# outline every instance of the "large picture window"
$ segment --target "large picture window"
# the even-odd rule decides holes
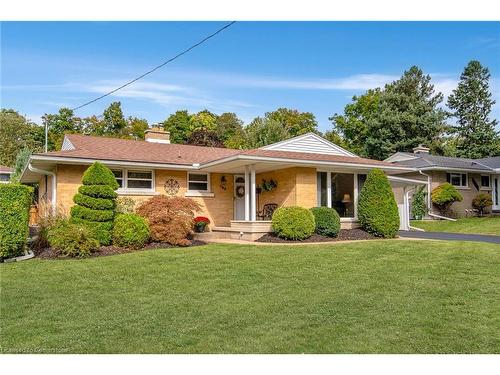
[[[153,191],[153,171],[143,170],[128,170],[124,169],[122,170],[114,170],[112,171],[119,185],[119,190],[147,191]]]
[[[188,191],[203,192],[208,192],[210,191],[209,186],[209,175],[206,173],[188,173]]]
[[[330,206],[338,212],[340,217],[349,218],[354,218],[355,216],[355,192],[355,175],[350,173],[318,172],[317,175],[317,186],[318,206]],[[364,182],[363,178],[360,179]]]

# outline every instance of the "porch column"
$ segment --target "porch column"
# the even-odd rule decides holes
[[[244,218],[245,216],[245,221],[249,221],[250,219],[250,187],[249,174],[249,170],[248,166],[245,166],[245,180],[244,178],[245,184],[245,197],[244,195],[245,201],[245,213]]]
[[[331,193],[332,191],[331,186],[332,188],[331,181],[331,172],[326,172],[327,186],[327,207],[331,208],[332,206],[332,195]]]
[[[256,218],[256,180],[255,169],[253,165],[250,168],[250,176],[251,192],[250,190],[251,195],[250,204],[251,202],[250,213],[250,220],[255,222]]]

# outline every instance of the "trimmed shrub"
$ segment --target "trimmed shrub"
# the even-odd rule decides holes
[[[94,162],[84,173],[82,180],[82,185],[79,189],[79,193],[74,196],[73,201],[77,204],[71,208],[71,218],[73,222],[88,225],[95,231],[95,236],[102,245],[111,245],[113,221],[115,214],[115,209],[116,205],[115,200],[117,195],[115,191],[119,186],[111,170],[99,162]]]
[[[460,194],[454,186],[449,183],[445,183],[438,186],[432,191],[431,196],[432,201],[438,208],[443,215],[447,214],[451,206],[455,202],[461,202],[463,199],[462,195]]]
[[[373,169],[368,175],[360,193],[358,207],[358,215],[359,221],[364,230],[376,236],[387,238],[391,238],[395,237],[399,229],[400,221],[398,209],[392,189],[386,176],[380,169]]]
[[[118,214],[115,220],[113,230],[113,243],[119,246],[138,249],[144,246],[148,241],[150,237],[150,232],[147,220],[140,216],[135,214]]]
[[[199,211],[201,208],[195,201],[189,198],[179,197],[168,197],[164,195],[158,195],[142,203],[136,210],[137,214],[147,219],[149,224],[152,240],[160,242],[166,242],[175,245],[186,246],[191,243],[188,237],[192,232],[194,212]]]
[[[412,200],[411,211],[413,216],[416,220],[420,220],[427,214],[426,195],[426,189],[423,185],[422,187],[418,188],[414,195]]]
[[[18,256],[23,254],[29,233],[29,211],[32,199],[33,188],[28,186],[15,184],[0,184],[0,258],[9,258]]]
[[[315,230],[315,221],[313,213],[307,209],[296,206],[292,206],[288,207],[283,207],[279,208],[273,213],[272,220],[272,228],[276,234],[280,237],[291,240],[302,240],[311,236]]]
[[[315,233],[325,236],[332,237],[336,237],[340,230],[340,219],[339,215],[335,209],[326,207],[316,207],[310,209],[314,216],[315,222]]]
[[[118,197],[116,200],[116,208],[115,210],[117,214],[125,214],[134,213],[135,211],[136,202],[133,198],[127,197]]]
[[[59,251],[64,255],[75,257],[86,257],[99,248],[99,241],[94,237],[95,232],[90,228],[88,224],[76,223],[66,220],[60,220],[57,224],[48,230],[48,239],[50,246]]]
[[[472,202],[472,206],[479,211],[479,215],[482,216],[486,207],[492,206],[493,203],[491,194],[485,193],[478,193],[474,198]]]

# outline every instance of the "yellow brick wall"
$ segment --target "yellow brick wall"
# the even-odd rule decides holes
[[[233,176],[229,174],[225,174],[227,182],[225,191],[220,186],[221,174],[215,173],[211,175],[211,187],[215,197],[192,197],[202,208],[197,214],[209,217],[212,223],[217,226],[228,226],[233,218]],[[59,165],[57,169],[57,196],[58,204],[68,212],[73,205],[73,196],[77,193],[84,172],[87,167],[74,165]],[[174,170],[155,170],[155,191],[159,194],[165,194],[164,185],[167,180],[171,178],[179,182],[180,187],[179,192],[175,195],[184,197],[187,190],[187,172]],[[153,194],[149,195],[122,195],[135,199],[139,205],[140,202],[151,198]]]
[[[263,192],[259,195],[258,210],[262,210],[264,204],[271,203],[277,203],[278,207],[285,206],[292,206],[296,205],[308,208],[317,206],[316,168],[301,168],[295,167],[280,170],[256,174],[256,184],[261,184],[264,179],[268,180],[272,179],[277,182],[277,188],[269,192]]]

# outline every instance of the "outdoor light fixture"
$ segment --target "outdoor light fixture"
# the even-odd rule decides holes
[[[220,183],[220,187],[222,190],[226,190],[227,188],[227,180],[225,176],[223,176],[225,175],[221,176]]]

